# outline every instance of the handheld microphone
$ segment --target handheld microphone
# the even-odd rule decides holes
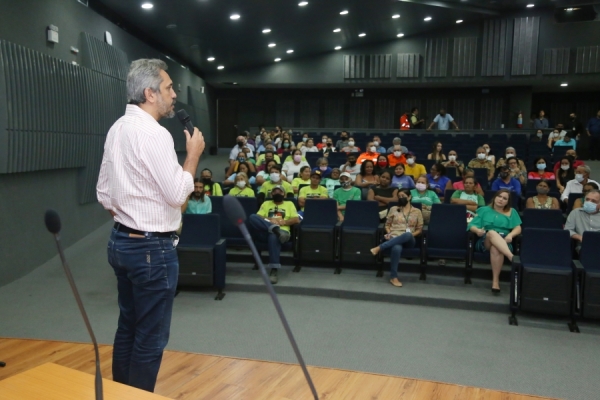
[[[225,211],[227,209],[227,215],[233,224],[238,226],[244,238],[250,247],[254,258],[260,270],[264,282],[278,314],[293,349],[315,400],[319,400],[318,395],[294,337],[272,285],[270,281],[265,268],[259,256],[253,241],[245,224],[246,216],[245,212],[238,199],[232,196],[226,195],[223,199]]]
[[[98,345],[93,331],[71,272],[70,268],[67,263],[60,241],[59,233],[61,229],[61,221],[58,213],[54,210],[48,209],[45,214],[45,224],[49,232],[53,234],[55,239],[64,270],[78,305],[81,314],[84,320],[85,324],[94,346],[96,371],[95,376],[95,400],[103,400],[103,386],[100,365],[100,361]]]
[[[194,132],[194,127],[188,114],[185,109],[181,109],[176,112],[177,116],[182,125],[187,129],[190,134],[190,136],[192,136]]]

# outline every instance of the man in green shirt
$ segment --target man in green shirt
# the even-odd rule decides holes
[[[345,212],[346,206],[347,201],[354,200],[361,200],[361,189],[352,186],[352,178],[350,173],[345,172],[340,175],[340,182],[341,188],[335,189],[333,196],[337,203],[337,209],[338,217],[339,221],[343,221]]]
[[[302,211],[304,211],[304,207],[307,199],[327,199],[328,197],[327,189],[320,185],[321,179],[321,170],[317,170],[312,172],[310,178],[311,184],[300,189],[298,197],[298,204],[301,208]]]
[[[250,215],[248,219],[248,227],[251,235],[256,242],[268,246],[269,255],[270,279],[273,284],[278,283],[278,269],[281,268],[280,259],[281,245],[290,240],[290,226],[299,223],[299,217],[294,203],[284,200],[285,189],[281,186],[274,186],[271,191],[272,199],[265,201],[261,206],[257,214]]]

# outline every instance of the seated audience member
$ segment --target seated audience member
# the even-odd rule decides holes
[[[496,164],[496,159],[492,149],[491,148],[489,144],[485,143],[481,146],[485,151],[486,157],[485,157],[489,162],[490,160],[495,167]]]
[[[256,161],[250,154],[252,153],[248,147],[244,147],[242,150],[242,152],[238,154],[238,159],[241,155],[242,156],[246,159],[244,160],[255,167]]]
[[[242,173],[246,174],[249,184],[257,183],[255,177],[251,175],[254,172],[251,172],[249,163],[244,162],[239,164],[237,169],[231,174],[228,177],[223,183],[224,186],[234,186],[236,181],[235,180],[237,174]]]
[[[374,142],[368,142],[366,151],[360,154],[357,160],[357,162],[360,166],[364,161],[369,160],[375,163],[377,162],[379,155],[380,154],[376,152],[376,148],[373,143]]]
[[[295,148],[296,147],[292,146],[292,142],[290,139],[284,138],[286,139],[282,139],[281,146],[277,149],[277,153],[278,155],[282,155],[285,152],[289,152],[294,150]]]
[[[230,190],[229,195],[236,197],[255,197],[254,191],[250,185],[247,175],[243,172],[238,172],[235,177],[235,187]]]
[[[329,139],[327,135],[322,135],[321,142],[319,143],[317,143],[316,148],[317,146],[318,150],[322,150],[326,145]]]
[[[390,167],[394,167],[399,164],[406,164],[406,157],[402,150],[401,146],[400,145],[396,145],[391,148],[393,150],[387,156],[388,162]]]
[[[383,211],[387,211],[388,203],[396,201],[398,188],[391,186],[391,175],[388,171],[384,171],[379,178],[379,185],[370,188],[367,196],[367,200],[374,201],[378,202],[380,212]]]
[[[293,142],[291,133],[287,132],[283,132],[282,134],[281,141],[278,145],[278,148],[282,148],[285,150],[283,151],[291,151],[295,146],[294,142]],[[287,148],[287,150],[286,149],[284,145],[285,140],[289,141],[290,145]]]
[[[600,231],[600,191],[595,189],[589,191],[586,196],[582,208],[574,209],[568,216],[564,229],[569,231],[572,239],[573,239],[577,242],[576,247],[577,252],[580,252],[583,233],[587,231]]]
[[[254,151],[255,149],[255,143],[253,138],[253,134],[252,136],[249,131],[245,131],[239,136],[242,136],[244,139],[246,145],[250,150]]]
[[[550,180],[556,180],[555,173],[546,171],[547,164],[544,157],[537,157],[534,162],[534,169],[530,172],[528,174],[527,178],[537,180],[541,179]]]
[[[517,158],[516,150],[512,147],[507,147],[506,149],[505,156],[504,158],[500,158],[496,164],[496,168],[498,168],[504,165],[506,165],[508,160],[513,157]],[[519,159],[518,164],[519,168],[522,172],[527,173],[527,170],[525,165],[523,161]]]
[[[518,196],[520,196],[522,189],[520,182],[516,179],[511,177],[508,165],[504,164],[499,169],[500,171],[497,179],[493,182],[491,186],[491,190],[497,191],[501,189],[506,189],[514,193]]]
[[[548,195],[550,188],[549,183],[544,179],[540,179],[536,187],[537,195],[531,197],[527,199],[526,204],[526,208],[545,209],[559,209],[560,207],[558,200],[554,197]]]
[[[509,170],[510,177],[518,180],[522,187],[526,186],[527,180],[527,171],[522,171],[519,166],[519,162],[522,161],[515,157],[511,157],[508,161],[506,165],[508,166]]]
[[[392,153],[395,151],[396,147],[396,146],[400,146],[400,151],[401,149],[402,154],[406,154],[409,152],[407,148],[406,147],[401,145],[402,141],[403,140],[399,137],[395,137],[392,142],[392,146],[388,148],[386,153]]]
[[[402,285],[398,278],[398,268],[403,248],[412,248],[416,245],[415,238],[421,234],[424,222],[421,210],[411,205],[411,192],[407,189],[402,189],[397,192],[398,206],[391,207],[386,217],[385,228],[385,242],[370,250],[375,257],[379,252],[387,249],[391,249],[390,262],[390,283],[397,287],[401,287]]]
[[[204,193],[209,196],[223,196],[222,189],[220,184],[212,181],[212,171],[206,168],[201,171],[201,179],[204,184]]]
[[[452,188],[455,190],[465,190],[464,185],[464,180],[469,177],[475,178],[475,176],[474,171],[470,168],[465,168],[463,173],[462,176],[462,180],[457,182],[453,183]],[[474,191],[478,194],[483,196],[484,192],[479,183],[476,183]]]
[[[452,189],[452,182],[446,175],[446,169],[441,163],[433,164],[430,170],[430,174],[426,174],[429,184],[429,188],[435,192],[441,200],[443,200],[445,191],[447,189]]]
[[[306,160],[302,161],[302,154],[300,150],[294,150],[292,154],[292,160],[288,161],[285,161],[282,167],[282,171],[286,174],[288,182],[292,182],[294,178],[294,174],[299,173],[303,167],[310,167]]]
[[[353,154],[348,154],[347,157],[347,162],[339,167],[342,173],[344,172],[348,172],[351,176],[353,181],[355,180],[357,176],[360,172],[362,166],[357,164],[356,161],[357,157]]]
[[[488,181],[493,179],[495,170],[494,164],[489,160],[487,158],[485,149],[483,147],[479,147],[476,152],[476,158],[473,159],[468,163],[468,167],[472,169],[479,168],[486,168],[488,171]]]
[[[340,186],[340,182],[339,178],[341,173],[339,168],[332,168],[329,177],[323,178],[322,183],[326,187],[328,194],[329,197],[332,198],[336,186]]]
[[[248,219],[248,228],[253,239],[259,243],[268,246],[269,257],[270,279],[273,284],[278,283],[278,277],[277,270],[281,268],[280,259],[281,246],[289,240],[291,236],[289,227],[299,223],[299,218],[294,203],[284,200],[285,189],[277,185],[272,188],[272,199],[266,200],[261,206],[257,214],[250,215]]]
[[[556,184],[558,189],[561,194],[563,193],[566,186],[567,182],[575,178],[575,172],[572,159],[564,155],[558,163],[560,165],[559,169],[555,169],[556,180]]]
[[[269,172],[273,165],[277,165],[277,164],[274,160],[270,160],[265,166],[264,170],[257,173],[256,176],[255,182],[257,186],[257,192],[259,192],[261,188],[261,187],[264,183],[265,182],[270,180],[270,172]]]
[[[272,189],[276,186],[281,186],[285,191],[286,196],[292,198],[294,197],[294,193],[292,187],[281,173],[281,166],[275,164],[270,167],[269,174],[269,180],[264,182],[260,190],[258,195],[259,201],[263,201],[263,199],[267,199],[271,198],[271,193]]]
[[[269,161],[273,160],[278,164],[280,163],[280,159],[279,155],[275,154],[275,151],[269,148],[270,149],[264,152],[264,153],[259,155],[256,161],[256,170],[259,171],[264,170],[266,165]],[[271,145],[267,146],[270,147]]]
[[[432,152],[427,155],[427,159],[429,160],[433,160],[437,162],[442,162],[446,161],[446,157],[443,153],[442,144],[440,141],[435,141],[432,146]]]
[[[559,140],[554,143],[554,148],[555,152],[557,149],[555,148],[559,147],[571,146],[575,151],[577,146],[576,140],[572,138],[570,133],[567,133],[563,138]]]
[[[538,143],[543,141],[543,131],[540,129],[539,128],[536,132],[536,134],[531,136],[530,142],[534,143]]]
[[[575,178],[567,183],[563,192],[562,191],[561,200],[566,203],[568,202],[568,198],[570,193],[582,193],[583,189],[583,186],[589,182],[592,182],[598,185],[598,183],[594,180],[589,179],[591,174],[591,168],[586,165],[576,167],[575,172]]]
[[[375,172],[376,175],[380,175],[385,171],[387,171],[391,173],[390,166],[387,158],[384,154],[380,154],[376,161]]]
[[[242,150],[242,148],[246,146],[246,139],[242,136],[238,136],[236,139],[236,144],[232,149],[230,152],[229,157],[229,162],[231,163],[235,162],[238,157],[238,153]],[[251,151],[250,156],[253,156],[253,153]]]
[[[375,169],[373,161],[367,160],[360,166],[360,173],[356,177],[355,182],[355,186],[361,188],[366,188],[372,185],[379,185],[379,176],[374,174],[374,169]]]
[[[321,149],[321,151],[325,157],[329,156],[329,154],[334,153],[337,151],[335,147],[331,138],[329,138],[325,145]]]
[[[406,174],[412,176],[415,181],[420,175],[426,175],[426,170],[423,164],[416,163],[416,155],[410,151],[406,156],[406,160],[405,171]]]
[[[258,160],[258,156],[268,150],[275,152],[276,148],[275,142],[272,138],[271,140],[271,136],[266,136],[259,146],[256,151],[256,157]]]
[[[298,198],[298,204],[301,208],[302,211],[304,211],[304,207],[307,199],[328,199],[328,193],[326,188],[320,185],[322,176],[320,171],[312,171],[310,177],[310,185],[304,187],[299,191]]]
[[[451,204],[458,204],[465,205],[467,209],[468,217],[467,216],[468,221],[474,217],[477,213],[477,208],[485,206],[485,201],[483,196],[476,193],[475,189],[476,185],[475,177],[466,177],[463,181],[464,186],[464,190],[456,190],[453,194],[451,198]]]
[[[445,169],[451,168],[455,168],[456,170],[456,175],[459,176],[463,176],[464,164],[462,161],[458,160],[457,152],[454,150],[450,150],[448,154],[448,161],[442,163],[442,165],[447,168]]]
[[[348,146],[348,139],[349,137],[348,132],[344,131],[342,131],[340,135],[340,139],[337,141],[335,146],[338,151],[340,151],[344,148]]]
[[[435,192],[429,189],[429,184],[427,176],[423,174],[416,179],[415,185],[415,189],[411,190],[411,202],[416,203],[422,203],[422,211],[423,217],[425,224],[429,223],[431,213],[432,205],[435,204],[440,204],[441,202],[439,198]]]
[[[581,198],[576,199],[573,205],[573,209],[582,208],[585,201],[585,198],[587,194],[588,193],[592,190],[599,190],[599,186],[593,182],[589,182],[583,186],[582,194]]]
[[[347,145],[341,149],[341,152],[352,153],[357,153],[361,151],[360,148],[355,146],[355,139],[352,137],[351,136],[348,140]]]
[[[573,169],[586,164],[582,161],[577,159],[577,154],[575,150],[574,149],[570,149],[565,152],[565,156],[570,158]],[[561,168],[561,161],[557,161],[559,162],[556,162],[553,169],[556,176],[558,168]]]
[[[395,166],[394,170],[394,174],[392,180],[391,186],[400,189],[415,189],[414,179],[410,176],[405,174],[405,169],[404,165],[400,163]]]
[[[181,210],[182,214],[207,214],[212,212],[212,204],[210,198],[206,194],[204,190],[204,183],[200,179],[196,178],[194,181],[194,191],[190,195],[184,204],[182,205]]]
[[[310,178],[311,170],[309,166],[303,166],[300,171],[298,177],[293,179],[291,184],[292,186],[293,191],[296,196],[299,192],[301,184],[302,185],[310,185]]]
[[[352,186],[352,176],[347,172],[345,172],[340,175],[340,183],[341,187],[334,190],[333,197],[337,203],[337,209],[338,217],[339,221],[343,221],[345,212],[346,206],[347,201],[354,200],[358,201],[361,200],[361,189]]]
[[[314,144],[314,142],[312,138],[309,138],[306,142],[305,146],[301,149],[301,150],[304,156],[308,152],[317,152],[319,151],[317,147]]]
[[[302,134],[302,142],[305,143],[310,139],[309,134],[305,132],[305,133]]]
[[[382,146],[382,142],[380,137],[378,135],[374,135],[373,140],[373,144],[376,148],[376,152],[380,154],[385,154],[386,152],[386,151],[385,147]]]
[[[250,163],[250,159],[247,156],[246,150],[248,150],[245,146],[238,154],[237,159],[230,163],[229,167],[225,175],[226,178],[228,178],[234,173],[238,171],[240,164],[245,164],[249,171],[255,172],[256,170],[254,165]]]
[[[547,146],[551,151],[555,145],[555,143],[559,141],[561,139],[560,130],[558,129],[554,129],[549,135],[547,142]]]
[[[488,206],[482,207],[477,210],[477,215],[469,224],[467,229],[476,234],[479,238],[475,244],[475,249],[480,252],[490,251],[490,259],[493,277],[492,286],[492,293],[500,293],[499,277],[501,272],[505,257],[512,262],[513,256],[513,249],[512,244],[513,238],[521,233],[521,220],[517,211],[511,207],[511,192],[507,190],[503,189],[496,192],[492,201]]]
[[[312,171],[320,171],[322,177],[326,177],[327,176],[331,173],[331,169],[328,165],[328,161],[327,157],[322,157],[316,160],[316,167],[313,168]]]

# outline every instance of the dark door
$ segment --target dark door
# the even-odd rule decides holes
[[[218,148],[231,148],[236,144],[235,140],[239,133],[238,130],[238,113],[237,100],[233,99],[217,99],[217,121],[218,143]]]

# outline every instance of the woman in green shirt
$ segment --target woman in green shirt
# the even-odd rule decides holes
[[[468,223],[477,213],[477,208],[485,206],[485,201],[483,197],[475,192],[476,182],[474,177],[467,177],[463,179],[464,190],[456,190],[453,194],[451,198],[451,204],[458,204],[465,205],[467,209],[467,217]]]
[[[440,199],[435,192],[429,189],[429,182],[427,176],[424,174],[418,177],[415,184],[416,189],[411,189],[411,202],[416,203],[422,203],[422,212],[424,223],[428,224],[430,220],[431,210],[433,204],[437,204],[441,203]]]
[[[521,233],[521,220],[517,211],[511,207],[511,194],[509,190],[505,189],[501,189],[495,193],[494,197],[489,205],[478,209],[477,216],[468,224],[468,229],[479,237],[475,245],[475,249],[481,252],[490,251],[490,257],[493,276],[492,293],[500,293],[499,280],[500,274],[505,256],[511,262],[513,258],[512,247],[512,242],[513,238]]]

